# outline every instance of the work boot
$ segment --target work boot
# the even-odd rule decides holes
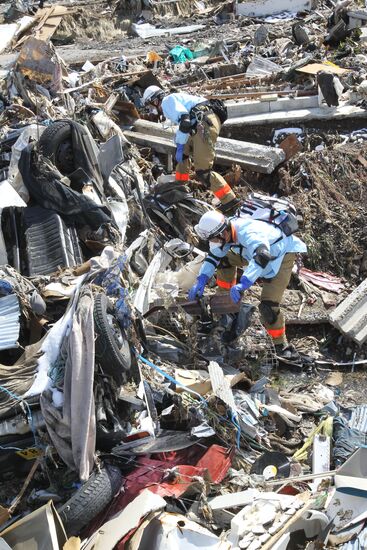
[[[241,202],[240,199],[236,198],[225,204],[221,204],[218,206],[218,210],[222,212],[223,214],[228,215],[234,215],[239,207]]]
[[[292,344],[284,343],[280,344],[275,345],[275,348],[276,354],[279,359],[283,359],[294,362],[301,361],[301,357],[299,353],[296,349]]]

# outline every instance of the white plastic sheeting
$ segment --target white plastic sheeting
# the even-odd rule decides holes
[[[0,25],[0,53],[2,53],[11,43],[17,31],[18,27],[19,26],[15,23],[11,23],[13,24],[6,24]]]

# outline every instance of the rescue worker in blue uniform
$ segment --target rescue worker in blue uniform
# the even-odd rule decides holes
[[[260,277],[263,281],[259,309],[262,323],[272,339],[277,351],[277,355],[292,359],[298,356],[293,347],[288,345],[285,332],[285,318],[280,306],[284,292],[288,285],[290,280],[297,253],[305,253],[307,249],[305,243],[294,235],[286,236],[280,228],[266,222],[253,219],[249,217],[244,218],[238,217],[227,218],[221,213],[217,211],[211,211],[204,214],[194,229],[201,239],[209,241],[209,247],[210,251],[203,263],[195,284],[189,292],[189,299],[193,300],[202,296],[206,285],[217,270],[217,285],[222,289],[228,289],[233,301],[237,303],[241,300],[242,294],[254,284]],[[238,283],[236,275],[237,267],[243,268],[243,273]]]
[[[216,101],[210,101],[201,96],[197,96],[185,93],[173,93],[166,96],[162,89],[157,86],[148,86],[143,95],[143,103],[157,110],[158,114],[163,114],[165,118],[178,125],[178,129],[175,135],[176,153],[176,182],[186,184],[189,180],[190,158],[191,156],[195,169],[196,178],[221,201],[220,210],[227,213],[233,212],[238,205],[238,201],[234,192],[222,176],[213,170],[215,154],[215,145],[223,123],[226,117],[226,110],[222,102]]]

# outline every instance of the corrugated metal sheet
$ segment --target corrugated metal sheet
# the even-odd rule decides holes
[[[344,334],[348,336],[361,345],[367,340],[367,280],[365,280],[329,315],[329,321]]]
[[[364,434],[367,434],[367,405],[361,405],[354,408],[352,412],[351,417],[349,421],[349,427],[358,431]]]
[[[20,330],[20,325],[19,320],[20,314],[19,301],[16,295],[11,294],[0,298],[0,350],[9,349],[18,347],[18,341]]]
[[[340,550],[365,550],[367,547],[367,527],[360,532],[360,533],[358,537],[346,543],[340,547]]]

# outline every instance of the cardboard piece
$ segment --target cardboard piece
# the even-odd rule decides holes
[[[280,144],[279,146],[284,150],[286,157],[286,161],[287,161],[301,151],[302,151],[303,148],[296,135],[297,134],[289,134]]]
[[[333,74],[337,75],[341,75],[350,72],[350,70],[339,67],[335,64],[326,62],[328,63],[312,63],[295,70],[302,73],[314,75],[321,71],[327,71]]]
[[[47,548],[49,550],[58,550],[63,547],[67,539],[65,531],[61,520],[52,502],[52,500],[32,513],[24,517],[0,533],[0,535],[9,545],[14,550],[43,550]]]

